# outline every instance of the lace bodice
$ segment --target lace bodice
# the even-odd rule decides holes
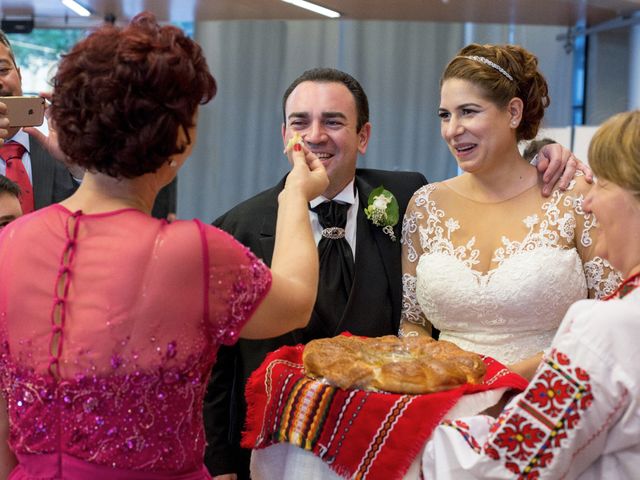
[[[265,265],[225,233],[196,221],[165,223],[131,209],[96,215],[73,214],[57,204],[17,221],[0,234],[0,386],[8,404],[11,448],[18,454],[65,454],[101,466],[148,472],[190,472],[202,467],[204,447],[202,401],[207,380],[219,345],[234,343],[240,330],[269,289],[271,277]]]
[[[463,348],[493,357],[504,363],[510,364],[526,358],[548,347],[568,307],[574,302],[588,295],[598,297],[613,291],[620,279],[607,262],[594,256],[596,219],[582,210],[582,203],[587,186],[582,177],[575,177],[566,193],[556,190],[548,200],[541,196],[537,185],[509,200],[495,204],[475,202],[458,194],[444,183],[430,184],[417,191],[409,205],[403,224],[403,306],[401,335],[412,331],[411,324],[424,325],[430,323],[439,330],[441,339],[452,341]]]

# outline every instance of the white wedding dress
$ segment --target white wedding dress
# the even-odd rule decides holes
[[[582,177],[576,177],[566,192],[554,191],[550,198],[543,198],[537,185],[513,198],[499,203],[480,203],[461,196],[444,183],[430,184],[417,191],[409,205],[403,224],[403,309],[400,335],[407,334],[411,323],[425,325],[429,322],[440,331],[440,339],[450,341],[467,350],[490,356],[505,364],[515,363],[548,348],[562,319],[570,304],[589,295],[597,297],[613,292],[620,279],[607,262],[593,255],[595,218],[583,211],[582,202],[588,186]]]

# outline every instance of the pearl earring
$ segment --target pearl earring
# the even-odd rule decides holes
[[[168,162],[169,167],[174,168],[177,166],[177,162],[173,159]]]

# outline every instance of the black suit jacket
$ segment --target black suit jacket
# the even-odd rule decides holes
[[[205,456],[205,463],[213,475],[236,472],[244,479],[248,471],[248,455],[240,453],[239,442],[245,416],[244,387],[249,376],[262,362],[268,353],[284,345],[294,345],[307,342],[315,338],[329,337],[343,331],[365,336],[397,334],[402,303],[401,254],[400,243],[401,221],[395,226],[396,242],[392,241],[379,227],[372,224],[364,214],[370,192],[381,185],[394,194],[398,200],[401,219],[413,193],[427,182],[423,175],[415,172],[395,172],[365,169],[357,169],[355,179],[359,200],[356,235],[355,276],[349,300],[337,331],[331,330],[313,314],[307,326],[278,337],[264,340],[240,340],[235,346],[220,348],[205,401],[205,422],[208,444]],[[279,184],[238,205],[216,220],[214,224],[232,235],[270,265],[273,253],[277,210],[277,196],[284,186],[284,178]]]
[[[30,154],[32,173],[32,180],[34,196],[34,206],[36,210],[55,203],[61,202],[75,192],[79,184],[73,178],[65,166],[53,158],[34,138],[30,137]],[[177,178],[158,192],[153,208],[152,215],[157,218],[166,218],[169,213],[175,213],[177,205]]]
[[[30,155],[32,174],[32,181],[34,196],[34,205],[36,210],[61,201],[65,199],[75,192],[78,185],[73,178],[65,166],[51,157],[45,149],[34,138],[30,138]]]

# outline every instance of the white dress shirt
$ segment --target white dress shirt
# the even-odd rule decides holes
[[[314,208],[320,204],[331,200],[350,205],[347,214],[347,221],[345,231],[345,237],[351,248],[355,261],[356,247],[357,214],[359,205],[359,201],[356,189],[354,187],[354,178],[345,188],[332,199],[328,199],[322,195],[317,197],[310,201],[310,208]],[[322,237],[322,228],[319,222],[317,214],[310,209],[309,212],[313,234],[317,245]]]

